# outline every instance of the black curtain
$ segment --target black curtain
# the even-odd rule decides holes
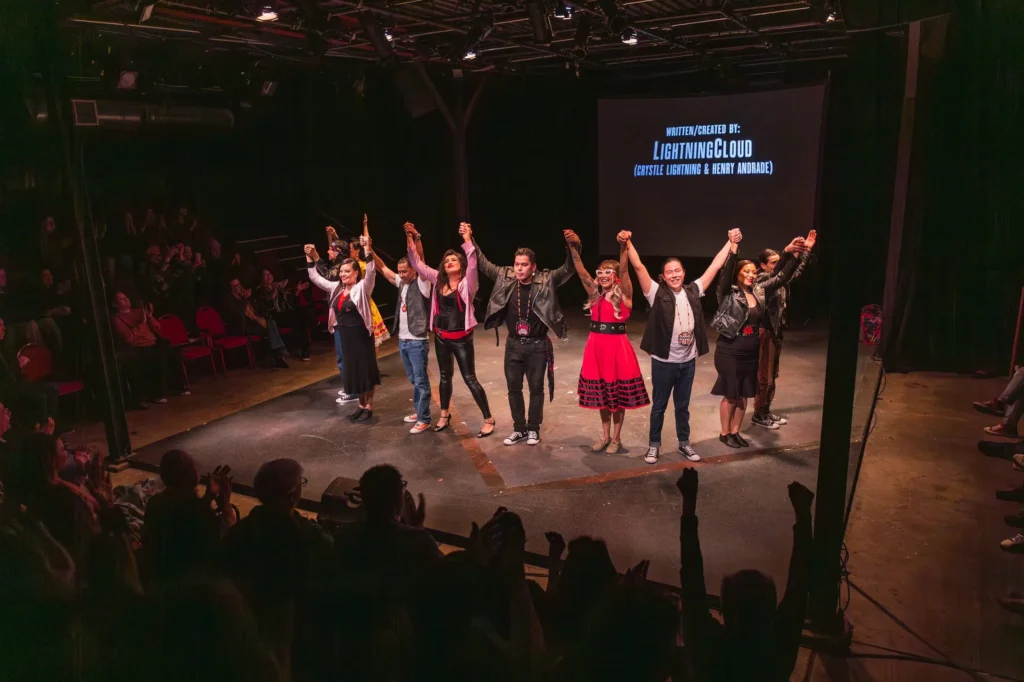
[[[921,87],[918,98],[914,148],[893,335],[885,360],[889,370],[1007,371],[1024,275],[1024,173],[1021,169],[1024,141],[1021,124],[1024,107],[1024,5],[1010,0],[964,0],[951,17],[926,23],[921,48]]]

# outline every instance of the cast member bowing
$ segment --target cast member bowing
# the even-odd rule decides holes
[[[370,238],[364,235],[358,239],[366,261],[364,277],[358,261],[349,257],[341,261],[338,271],[339,281],[335,283],[326,279],[317,272],[316,263],[319,258],[315,248],[312,244],[305,245],[305,252],[309,277],[311,282],[329,294],[329,306],[334,312],[334,325],[340,328],[339,336],[344,362],[342,373],[344,392],[358,396],[359,408],[348,417],[353,421],[369,421],[372,417],[374,389],[382,382],[376,359],[370,298],[375,284],[376,268],[372,255],[372,246]]]
[[[472,303],[478,288],[477,253],[471,238],[470,226],[463,222],[458,230],[463,239],[462,254],[452,249],[445,251],[439,269],[434,269],[425,264],[417,248],[420,236],[413,224],[407,223],[405,227],[407,238],[407,255],[417,275],[434,285],[430,305],[429,325],[435,334],[435,349],[439,370],[440,415],[434,431],[442,431],[450,425],[450,416],[454,363],[457,362],[464,381],[482,414],[484,422],[476,437],[483,438],[492,435],[495,427],[495,421],[490,412],[486,393],[476,377],[473,331],[477,323]]]

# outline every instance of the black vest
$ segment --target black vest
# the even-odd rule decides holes
[[[417,279],[409,284],[406,295],[407,319],[410,333],[417,337],[423,338],[428,336],[429,310],[429,298],[421,293]],[[399,280],[398,298],[393,319],[395,336],[399,333],[401,307],[401,288],[404,284]]]
[[[654,303],[649,313],[641,343],[641,349],[650,355],[664,359],[668,359],[675,317],[675,295],[667,285],[661,283],[656,291]],[[697,283],[689,283],[683,287],[692,310],[694,321],[694,337],[698,357],[709,353],[709,348],[705,323]]]

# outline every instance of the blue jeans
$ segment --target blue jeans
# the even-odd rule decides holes
[[[413,398],[418,421],[425,424],[431,424],[430,408],[431,392],[427,371],[429,351],[429,345],[427,340],[408,340],[399,338],[398,342],[399,352],[403,362],[408,379],[413,384],[414,390]]]
[[[650,420],[649,445],[653,447],[661,447],[661,434],[665,413],[670,395],[674,396],[675,415],[677,439],[680,446],[689,445],[690,430],[689,419],[689,405],[695,372],[696,359],[683,363],[669,363],[651,359],[652,371],[651,375],[653,391]]]
[[[334,345],[335,347],[337,362],[337,366],[342,379],[344,378],[343,369],[343,358],[341,344],[340,327],[336,326],[333,332]]]

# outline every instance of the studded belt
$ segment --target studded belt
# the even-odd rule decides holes
[[[595,333],[612,334],[626,334],[626,323],[620,323],[594,322],[592,320],[590,327],[591,332]]]

